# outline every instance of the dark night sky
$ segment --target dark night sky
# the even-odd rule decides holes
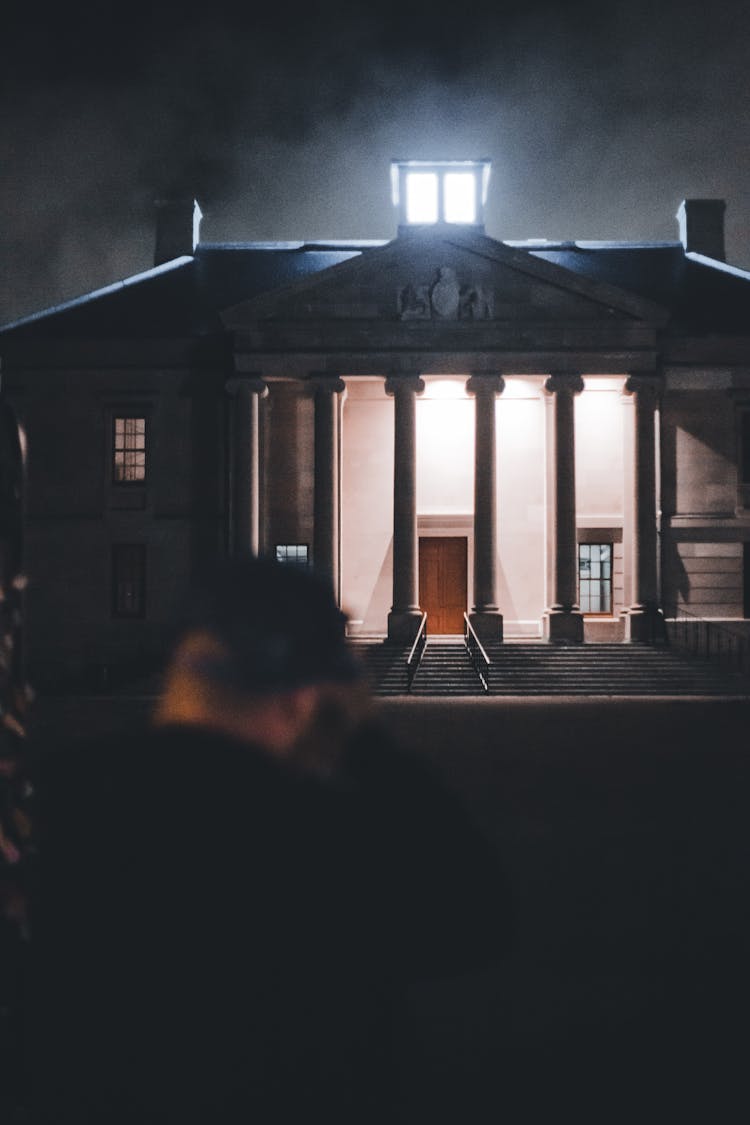
[[[750,81],[750,4],[672,0],[594,5],[590,1],[484,0],[446,5],[446,1],[311,4],[266,2],[263,10],[249,2],[194,0],[152,6],[144,0],[121,6],[72,0],[47,11],[27,1],[13,0],[4,17],[0,50],[2,164],[0,244],[0,323],[105,284],[152,265],[155,197],[195,193],[204,209],[204,239],[389,238],[396,232],[389,191],[390,157],[491,156],[493,163],[486,229],[497,238],[674,239],[676,207],[685,195],[726,198],[728,260],[750,268]]]

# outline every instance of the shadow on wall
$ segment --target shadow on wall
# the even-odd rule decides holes
[[[661,486],[661,508],[665,516],[676,515],[681,511],[733,512],[736,501],[736,468],[737,464],[736,431],[730,401],[719,408],[715,393],[692,392],[688,403],[684,399],[669,404],[663,411],[660,434]],[[677,491],[678,478],[681,482],[679,497]]]
[[[516,604],[511,594],[506,572],[502,562],[502,558],[498,556],[497,563],[497,588],[498,604],[504,619],[511,621],[517,621],[519,616]]]
[[[184,391],[191,396],[190,438],[191,442],[190,491],[192,514],[190,541],[191,575],[193,579],[206,573],[215,559],[218,544],[215,517],[217,498],[221,493],[221,462],[218,439],[223,401],[215,386],[204,387],[194,378]]]
[[[662,563],[664,579],[662,584],[665,594],[663,608],[664,616],[668,617],[675,617],[680,600],[685,605],[689,605],[690,599],[690,580],[683,560],[680,555],[677,542],[673,540],[668,540],[662,543]]]
[[[365,631],[381,632],[385,629],[387,618],[392,602],[393,546],[393,541],[391,536],[381,564],[371,598],[366,610],[363,621],[363,627]]]

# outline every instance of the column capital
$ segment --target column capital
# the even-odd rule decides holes
[[[662,376],[654,374],[631,374],[627,379],[623,388],[624,393],[629,395],[636,394],[640,396],[657,398],[660,394],[663,388],[663,380]]]
[[[314,393],[320,391],[333,394],[343,393],[346,389],[346,385],[339,375],[325,372],[313,372],[307,378],[306,383]]]
[[[501,374],[472,374],[468,379],[466,383],[466,392],[473,395],[485,394],[496,396],[502,393],[505,387],[505,382]]]
[[[584,382],[581,376],[577,374],[567,373],[552,373],[545,382],[544,389],[551,394],[566,394],[575,395],[581,393],[584,389]]]
[[[414,393],[420,395],[425,391],[425,385],[424,380],[417,374],[411,375],[396,375],[386,377],[385,384],[385,390],[387,395],[395,396],[399,394],[410,393]]]
[[[268,386],[258,373],[236,373],[226,378],[224,388],[226,394],[231,397],[236,397],[242,387],[264,398],[268,393]]]

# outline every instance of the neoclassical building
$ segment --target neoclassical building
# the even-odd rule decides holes
[[[480,637],[561,641],[650,639],[679,611],[739,626],[750,614],[750,276],[724,263],[723,201],[686,199],[678,213],[679,237],[670,243],[506,242],[486,235],[482,221],[490,165],[468,162],[393,162],[396,237],[387,242],[206,244],[199,239],[200,210],[191,201],[158,206],[155,266],[144,273],[5,327],[0,333],[3,387],[26,431],[29,452],[26,524],[30,656],[43,678],[74,677],[91,668],[139,662],[160,654],[191,579],[220,554],[244,550],[271,552],[291,565],[313,565],[330,576],[355,635],[410,641],[425,611],[431,634],[460,633],[467,612]]]

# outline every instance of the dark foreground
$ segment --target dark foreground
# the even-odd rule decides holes
[[[749,1120],[748,1048],[750,1043],[750,702],[729,700],[388,700],[379,705],[384,719],[401,741],[432,762],[449,786],[459,793],[501,855],[515,898],[517,940],[514,954],[492,975],[427,987],[413,995],[401,1032],[405,1122],[544,1122],[559,1120],[670,1122],[684,1118],[724,1122]],[[39,737],[109,729],[115,705],[119,729],[142,722],[145,702],[51,701],[39,705],[37,723]]]
[[[731,701],[517,701],[504,704],[407,700],[386,710],[389,722],[436,765],[448,783],[461,793],[503,858],[516,895],[518,926],[516,954],[493,978],[421,997],[410,1089],[438,1110],[453,1109],[457,1120],[500,1120],[507,1106],[509,1121],[546,1121],[560,1118],[672,1122],[686,1116],[706,1121],[748,1120],[750,1097],[747,1082],[750,1010],[750,705]]]

